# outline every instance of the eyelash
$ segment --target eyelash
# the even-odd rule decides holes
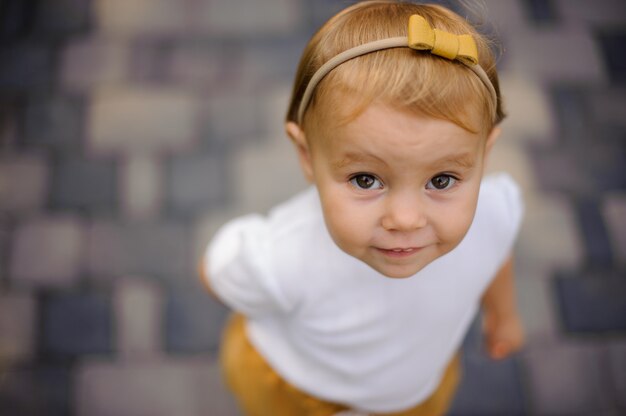
[[[349,183],[355,188],[361,190],[365,190],[380,189],[384,187],[384,183],[374,175],[366,173],[357,173],[359,174],[352,175],[349,179]],[[454,176],[454,175],[443,173],[434,176],[430,179],[426,185],[426,188],[437,191],[445,191],[449,189],[459,182],[459,178]],[[443,177],[448,178],[448,183],[445,187],[441,188],[437,188],[436,186],[432,185],[434,180]],[[365,178],[373,180],[371,186],[361,186],[364,184],[359,184],[358,181],[360,179],[365,179]],[[379,186],[372,188],[378,181]]]
[[[359,190],[365,190],[380,189],[384,186],[381,180],[374,175],[366,173],[359,173],[352,175],[349,179],[349,183],[355,188]],[[373,180],[373,184],[368,187],[363,187],[356,182],[360,179],[365,179],[363,178],[368,178]],[[380,183],[378,187],[372,188],[372,187],[376,182]]]
[[[431,178],[427,184],[425,188],[437,191],[444,191],[448,190],[452,187],[459,182],[459,179],[453,175],[445,173],[441,173],[443,174],[438,174]],[[440,177],[444,177],[448,178],[449,182],[444,188],[430,187],[429,187],[433,182],[436,178],[442,178]]]

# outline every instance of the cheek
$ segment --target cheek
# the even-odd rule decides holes
[[[322,201],[325,220],[328,229],[335,242],[342,248],[346,248],[353,245],[367,243],[371,234],[371,217],[367,215],[363,207],[358,207],[342,198],[334,197]]]
[[[452,239],[456,240],[457,242],[461,241],[469,229],[471,225],[473,218],[473,210],[469,209],[462,212],[452,224],[449,230]]]
[[[455,245],[461,241],[469,229],[473,220],[477,199],[473,197],[458,201],[444,209],[440,209],[439,226],[440,238],[448,243]]]

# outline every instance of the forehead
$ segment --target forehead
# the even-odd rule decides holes
[[[467,97],[463,94],[451,95],[435,98],[432,94],[431,88],[426,88],[420,93],[416,93],[404,96],[400,94],[378,89],[371,89],[366,81],[360,88],[343,83],[331,82],[331,86],[324,80],[321,88],[313,103],[305,115],[303,128],[311,138],[315,134],[309,134],[309,130],[333,130],[343,128],[360,118],[366,111],[371,113],[371,108],[385,107],[404,113],[424,118],[432,118],[450,122],[458,127],[471,133],[478,133],[486,137],[490,126],[486,122],[484,108],[477,104],[481,101],[475,96]]]
[[[435,161],[452,161],[464,165],[471,164],[485,142],[479,134],[470,132],[449,121],[414,114],[379,103],[373,103],[354,119],[346,123],[328,124],[314,133],[312,147],[321,149],[325,155],[333,159],[332,163],[337,167],[352,163],[389,163],[410,164],[429,163]]]

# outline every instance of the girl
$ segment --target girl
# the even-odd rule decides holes
[[[253,214],[226,223],[208,246],[202,265],[202,277],[209,290],[236,312],[225,331],[220,358],[227,382],[247,415],[330,415],[350,410],[381,415],[435,415],[447,412],[460,376],[458,348],[481,303],[488,350],[493,358],[503,358],[522,347],[523,333],[514,301],[511,249],[523,214],[518,187],[507,175],[482,178],[486,159],[499,134],[498,125],[504,116],[493,56],[484,38],[464,19],[441,6],[375,1],[354,4],[329,20],[311,39],[301,59],[287,116],[286,131],[295,146],[303,172],[313,187],[273,209],[267,217]]]

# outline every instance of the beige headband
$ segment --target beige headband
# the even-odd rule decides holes
[[[463,63],[475,73],[487,87],[494,103],[497,103],[497,95],[495,89],[484,70],[478,63],[476,43],[471,35],[457,35],[436,29],[432,29],[428,23],[422,16],[412,15],[409,20],[408,37],[394,37],[371,42],[349,49],[335,56],[319,68],[308,83],[299,106],[297,117],[298,124],[302,123],[304,114],[314,91],[319,82],[331,71],[341,64],[356,57],[376,51],[393,48],[404,47],[419,50],[428,50],[433,54],[452,60],[457,60]]]

